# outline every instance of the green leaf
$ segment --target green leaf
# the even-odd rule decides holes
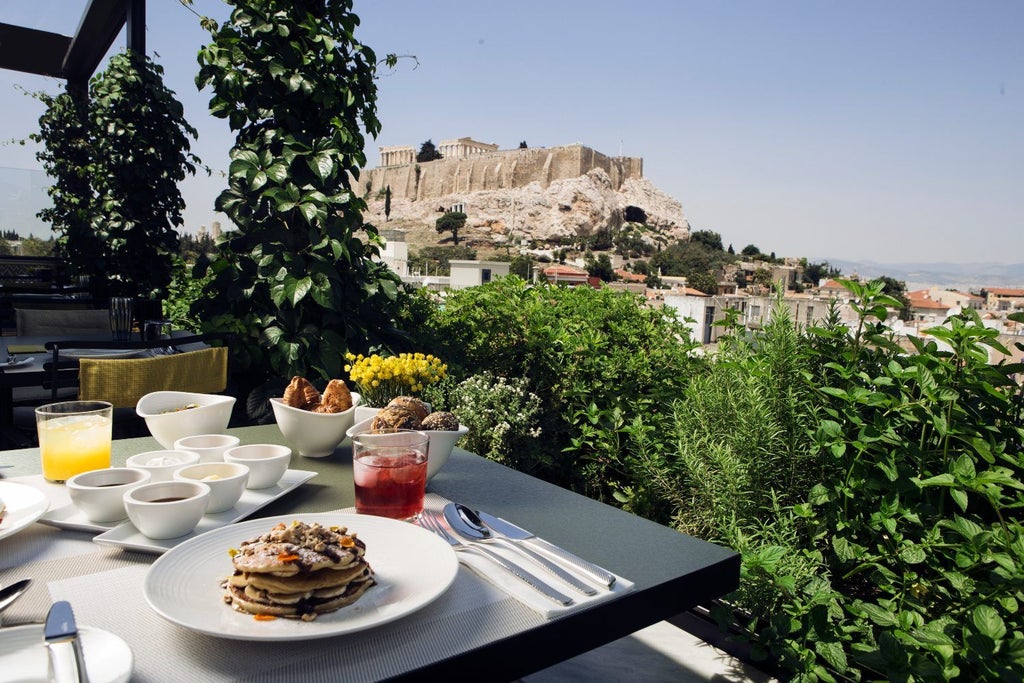
[[[924,562],[928,558],[923,548],[922,547],[914,545],[911,545],[902,547],[899,554],[901,560],[909,564],[919,564]]]
[[[972,622],[978,632],[998,642],[1006,635],[1006,627],[1004,622],[995,609],[989,605],[983,604],[976,607],[971,616]]]
[[[316,219],[318,212],[318,208],[315,204],[309,203],[301,203],[298,207],[301,214],[310,225],[313,225]]]
[[[312,171],[322,180],[328,179],[332,174],[334,167],[334,161],[331,156],[324,154],[320,154],[315,157],[310,159],[308,163]],[[327,199],[323,196],[322,201]]]
[[[950,496],[962,511],[966,511],[968,506],[968,497],[966,492],[961,489],[952,488],[950,491]]]
[[[831,642],[817,641],[814,645],[815,652],[820,656],[835,670],[839,672],[846,672],[848,664],[845,650],[839,642]]]
[[[851,607],[855,613],[860,613],[867,617],[874,623],[879,626],[886,627],[895,627],[897,624],[897,619],[895,615],[891,610],[883,608],[875,604],[858,601]]]

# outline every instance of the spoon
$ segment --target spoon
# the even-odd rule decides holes
[[[0,590],[0,611],[5,609],[24,593],[31,583],[31,579],[26,578],[15,582],[1,589]]]
[[[580,592],[586,595],[593,595],[597,593],[596,589],[584,583],[564,569],[545,557],[529,549],[502,537],[494,535],[491,530],[472,509],[457,503],[447,503],[443,509],[443,515],[454,531],[465,538],[486,543],[494,543],[524,555],[539,564],[548,571]]]

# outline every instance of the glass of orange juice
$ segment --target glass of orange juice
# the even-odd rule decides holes
[[[112,404],[100,401],[67,401],[44,405],[35,410],[43,476],[47,481],[62,482],[81,472],[111,467],[112,417]]]

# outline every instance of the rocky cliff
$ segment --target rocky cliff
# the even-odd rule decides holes
[[[365,219],[380,228],[399,228],[407,231],[407,241],[416,245],[437,244],[450,239],[450,234],[438,235],[434,227],[436,219],[446,211],[459,207],[467,216],[467,224],[459,236],[460,241],[480,249],[533,242],[549,244],[570,244],[606,226],[616,230],[623,224],[626,206],[638,207],[646,214],[649,231],[644,238],[656,242],[666,243],[688,238],[689,225],[679,202],[657,188],[648,179],[641,177],[625,178],[617,188],[603,168],[595,168],[577,177],[553,180],[545,185],[536,181],[517,187],[467,192],[452,192],[439,197],[418,199],[392,198],[390,220],[385,222],[383,191],[378,190],[367,197],[368,209]]]

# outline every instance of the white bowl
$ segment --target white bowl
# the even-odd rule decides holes
[[[460,424],[459,429],[454,431],[422,430],[429,438],[428,462],[427,467],[427,480],[431,479],[441,468],[450,456],[455,444],[470,430],[464,425]],[[356,434],[371,431],[370,427],[373,417],[367,419],[353,425],[345,434],[351,439]]]
[[[239,437],[225,434],[203,434],[180,438],[173,443],[174,450],[184,450],[196,452],[200,455],[199,463],[216,462],[223,462],[223,453],[229,448],[239,445],[240,441]]]
[[[169,481],[173,479],[173,472],[182,466],[194,464],[200,462],[200,457],[198,453],[190,451],[169,449],[163,450],[146,451],[129,457],[125,462],[128,467],[143,469],[151,473],[151,482]]]
[[[173,478],[178,481],[200,481],[210,487],[210,498],[206,514],[215,514],[231,509],[239,501],[245,489],[249,476],[249,470],[248,466],[236,463],[227,463],[221,462],[199,463],[178,468],[174,473]]]
[[[151,482],[151,473],[142,469],[126,467],[101,469],[84,472],[69,478],[65,485],[73,504],[83,512],[89,520],[97,523],[124,520],[127,515],[123,499],[124,492]]]
[[[210,487],[203,482],[191,481],[164,481],[166,482],[149,483],[125,492],[123,498],[126,511],[131,522],[143,535],[153,539],[170,539],[185,535],[192,531],[205,513],[210,499]]]
[[[235,401],[235,397],[212,394],[172,391],[157,391],[145,395],[137,402],[136,413],[144,419],[151,434],[164,448],[171,449],[176,440],[185,436],[222,433],[226,430]]]
[[[224,453],[225,463],[236,463],[248,466],[250,471],[246,488],[251,489],[267,488],[276,485],[288,468],[292,452],[289,447],[275,444],[253,444],[237,446],[229,449]]]
[[[270,400],[279,429],[285,438],[302,457],[323,457],[331,455],[344,438],[347,429],[353,425],[355,411],[362,397],[357,393],[352,393],[353,406],[347,410],[339,413],[316,413],[287,405],[281,398],[271,398]]]

